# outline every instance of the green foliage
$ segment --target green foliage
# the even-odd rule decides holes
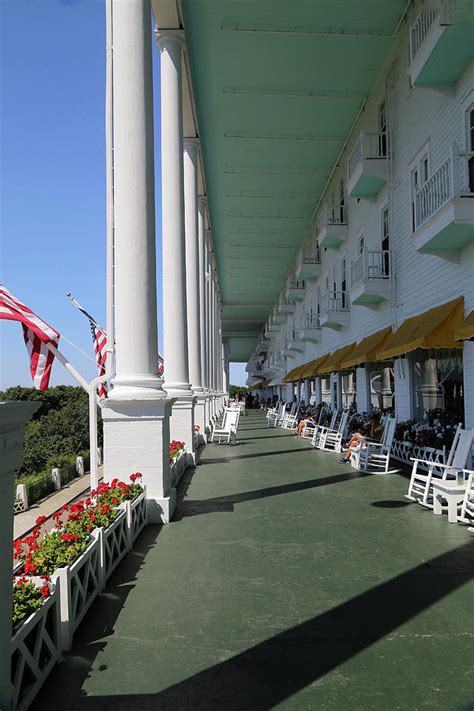
[[[247,387],[231,385],[229,387],[229,393],[230,397],[234,397],[236,395],[240,396],[245,398],[247,395],[249,391]]]
[[[34,582],[23,578],[14,583],[13,588],[13,609],[12,620],[14,627],[28,617],[41,606],[50,593],[49,586],[45,583],[42,587],[38,587]]]
[[[89,449],[89,430],[88,395],[81,387],[59,386],[43,391],[17,386],[0,393],[0,400],[42,401],[43,405],[26,427],[23,464],[19,473],[22,483],[24,474],[33,474],[61,465],[52,462],[59,461],[58,457],[71,457]],[[98,412],[99,447],[102,442],[102,422]],[[69,463],[65,463],[67,471],[64,475],[72,478],[69,467]]]
[[[54,491],[54,486],[52,480],[50,471],[43,471],[38,473],[24,476],[17,480],[17,483],[25,484],[27,488],[27,493],[29,505],[35,503]]]

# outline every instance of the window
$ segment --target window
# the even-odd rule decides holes
[[[347,288],[347,280],[346,271],[347,273],[346,264],[346,259],[345,257],[341,259],[341,280],[342,302],[342,308],[346,308],[347,304],[347,294],[346,296]]]
[[[359,238],[358,245],[358,253],[359,255],[363,254],[365,245],[365,241],[363,233]]]
[[[387,122],[386,103],[385,99],[379,104],[378,117],[379,141],[379,157],[387,157]]]
[[[339,182],[339,211],[340,223],[343,224],[345,223],[345,212],[344,207],[345,203],[344,192],[344,182],[342,178]]]

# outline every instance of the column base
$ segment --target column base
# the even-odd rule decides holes
[[[195,391],[195,396],[194,419],[195,426],[199,427],[198,435],[197,439],[198,445],[207,443],[206,427],[207,423],[206,418],[206,395],[203,389],[199,391]]]
[[[169,523],[176,506],[176,492],[171,482],[169,455],[170,427],[170,416],[173,399],[161,399],[121,400],[107,399],[101,408],[104,428],[104,481],[110,481],[116,477],[128,482],[131,474],[137,471],[142,473],[142,482],[146,487],[147,509],[151,523]]]
[[[187,452],[187,466],[195,466],[194,441],[194,412],[195,398],[192,391],[186,391],[172,390],[171,388],[167,391],[174,399],[170,421],[170,440],[184,441]]]

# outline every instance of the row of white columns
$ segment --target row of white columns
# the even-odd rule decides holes
[[[195,461],[195,423],[201,436],[223,405],[223,355],[218,282],[210,234],[206,229],[206,199],[198,196],[198,143],[196,138],[183,139],[182,74],[183,33],[172,30],[156,34],[161,63],[161,110],[163,299],[165,382],[158,375],[158,360],[154,188],[154,162],[152,56],[149,0],[121,0],[115,3],[112,22],[113,52],[112,88],[113,92],[114,198],[116,371],[109,397],[102,409],[104,428],[104,479],[127,478],[134,471],[141,471],[147,490],[150,521],[168,522],[173,514],[176,500],[176,488],[170,472],[169,439],[184,440],[191,464]]]

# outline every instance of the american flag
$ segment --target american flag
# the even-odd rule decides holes
[[[106,332],[84,308],[80,306],[76,303],[77,307],[86,317],[89,321],[91,332],[96,363],[97,363],[99,377],[105,373],[107,353],[106,349],[107,345],[107,339]],[[104,382],[99,385],[99,397],[107,397],[107,384]]]
[[[49,349],[47,344],[51,344],[57,348],[60,336],[58,332],[41,319],[32,311],[12,294],[4,285],[0,284],[0,319],[17,321],[22,324],[24,340],[30,357],[30,371],[36,390],[46,390],[49,386],[51,370],[54,359],[54,355]]]

